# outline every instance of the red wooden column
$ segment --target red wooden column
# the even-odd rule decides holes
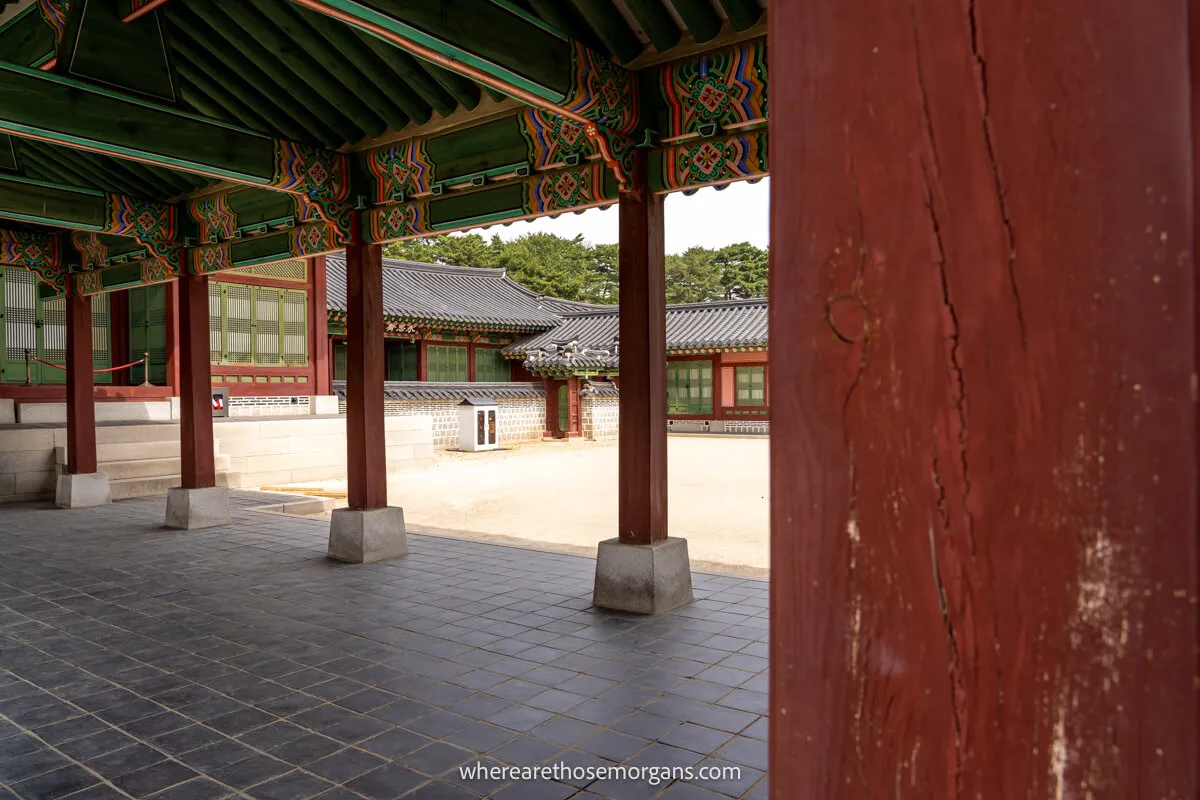
[[[1062,798],[1197,797],[1197,361],[1195,81],[1200,80],[1200,42],[1189,42],[1189,4],[1086,0],[1031,4],[806,0],[773,3],[770,11],[771,149],[771,797],[832,800],[891,797]],[[622,395],[629,380],[622,332]]]
[[[325,256],[318,256],[310,259],[311,281],[311,304],[309,328],[310,352],[313,363],[313,393],[319,396],[332,394],[332,371],[328,330],[326,263]]]
[[[347,410],[348,504],[351,509],[370,509],[387,506],[386,462],[385,443],[382,433],[384,424],[384,385],[385,371],[382,290],[382,250],[379,245],[363,243],[361,231],[361,213],[355,211],[350,243],[346,247],[347,299]]]
[[[92,301],[90,296],[79,294],[69,280],[66,298],[66,348],[67,456],[66,473],[74,475],[97,473],[97,457],[94,391],[92,325]]]
[[[179,338],[178,343],[180,380],[182,483],[184,490],[215,486],[209,328],[208,287],[209,278],[205,275],[185,275],[178,280]]]
[[[644,152],[638,151],[635,178],[636,191],[621,194],[619,205],[620,364],[618,518],[620,541],[644,545],[667,538],[665,323],[665,253],[663,196],[652,193],[647,185]]]

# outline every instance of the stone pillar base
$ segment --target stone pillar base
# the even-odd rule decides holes
[[[105,473],[89,473],[87,474],[61,474],[57,476],[55,503],[58,508],[74,508],[89,507],[110,504],[111,498],[109,476]]]
[[[626,544],[615,538],[599,543],[593,601],[597,607],[644,614],[659,614],[690,603],[693,599],[690,566],[686,538],[670,537],[648,545]]]
[[[328,549],[328,557],[335,560],[352,563],[367,563],[401,557],[408,554],[403,509],[388,506],[374,509],[362,509],[340,508],[332,511]]]
[[[228,489],[224,487],[204,487],[202,488],[172,488],[168,490],[166,522],[167,527],[190,530],[226,525],[232,522],[229,507]]]

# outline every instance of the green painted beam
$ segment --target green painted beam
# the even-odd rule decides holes
[[[425,151],[436,166],[436,176],[439,182],[499,167],[530,160],[529,147],[522,133],[518,118],[512,115],[468,128],[431,137],[425,142]]]
[[[170,13],[166,18],[171,28],[171,40],[173,44],[183,38],[190,39],[199,52],[220,55],[219,63],[225,65],[246,84],[255,87],[257,95],[277,108],[308,134],[305,138],[328,145],[336,146],[361,136],[361,131],[350,126],[337,124],[337,116],[332,107],[325,111],[321,99],[305,84],[301,90],[292,87],[297,77],[283,69],[277,62],[259,63],[247,56],[233,38],[210,28],[207,23],[181,3],[170,8]],[[310,99],[303,90],[314,95]]]
[[[663,53],[680,42],[681,32],[676,23],[664,6],[661,0],[626,0],[626,6],[643,29],[658,52]]]
[[[674,7],[696,42],[701,43],[710,41],[720,33],[722,25],[722,21],[709,0],[672,0]]]
[[[390,0],[293,0],[301,5],[372,32],[384,31],[426,51],[423,57],[445,66],[457,63],[544,100],[560,102],[570,89],[572,50],[571,43],[504,8],[477,0],[406,0],[402,4]]]
[[[261,184],[269,183],[275,176],[275,142],[270,138],[239,128],[40,71],[9,64],[0,64],[0,132],[118,157],[140,160],[159,166],[202,174],[214,178]]]
[[[720,0],[721,5],[725,10],[734,29],[740,31],[745,30],[757,24],[763,14],[763,10],[755,0]]]
[[[0,177],[0,218],[86,231],[100,231],[105,229],[107,205],[104,193],[13,177]]]
[[[605,45],[613,54],[617,61],[626,62],[635,58],[643,52],[643,46],[632,29],[613,4],[606,2],[601,3],[594,0],[569,0],[581,15],[595,30]]]

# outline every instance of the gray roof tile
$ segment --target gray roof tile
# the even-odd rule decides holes
[[[384,383],[384,394],[386,399],[399,400],[462,400],[468,398],[516,399],[523,398],[541,398],[546,396],[542,382],[443,382],[389,381]],[[333,381],[333,393],[342,399],[346,397],[346,381]]]
[[[729,301],[668,305],[666,315],[666,346],[668,351],[767,346],[767,299]],[[619,325],[618,308],[613,307],[600,310],[562,315],[562,324],[550,330],[526,337],[504,348],[505,356],[516,357],[556,345],[561,346],[575,341],[581,349],[612,351],[618,335]],[[594,358],[593,354],[585,353],[575,357],[582,359]],[[584,365],[576,361],[570,363]]]
[[[508,278],[504,270],[435,265],[384,259],[383,282],[384,315],[429,323],[472,324],[480,327],[504,330],[545,330],[558,324],[557,311],[572,302],[555,299],[544,301],[535,293]],[[327,255],[327,306],[330,311],[344,312],[346,308],[346,267],[344,253]]]

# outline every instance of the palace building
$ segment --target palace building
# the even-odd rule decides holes
[[[538,295],[507,276],[503,270],[383,260],[385,411],[390,416],[432,415],[435,447],[457,446],[456,405],[467,397],[489,397],[501,404],[500,438],[509,442],[549,437],[599,440],[616,438],[620,366],[617,308]],[[347,370],[345,258],[340,254],[225,271],[209,283],[210,358],[213,387],[227,392],[229,416],[298,416],[344,413]],[[766,299],[668,305],[666,317],[668,425],[672,431],[767,433],[768,399]],[[93,354],[96,373],[97,416],[110,420],[170,420],[178,416],[178,303],[173,283],[93,295]],[[65,329],[62,298],[39,298],[32,272],[0,268],[5,313],[0,342],[5,356],[0,381],[0,411],[10,422],[60,422],[64,411]]]

